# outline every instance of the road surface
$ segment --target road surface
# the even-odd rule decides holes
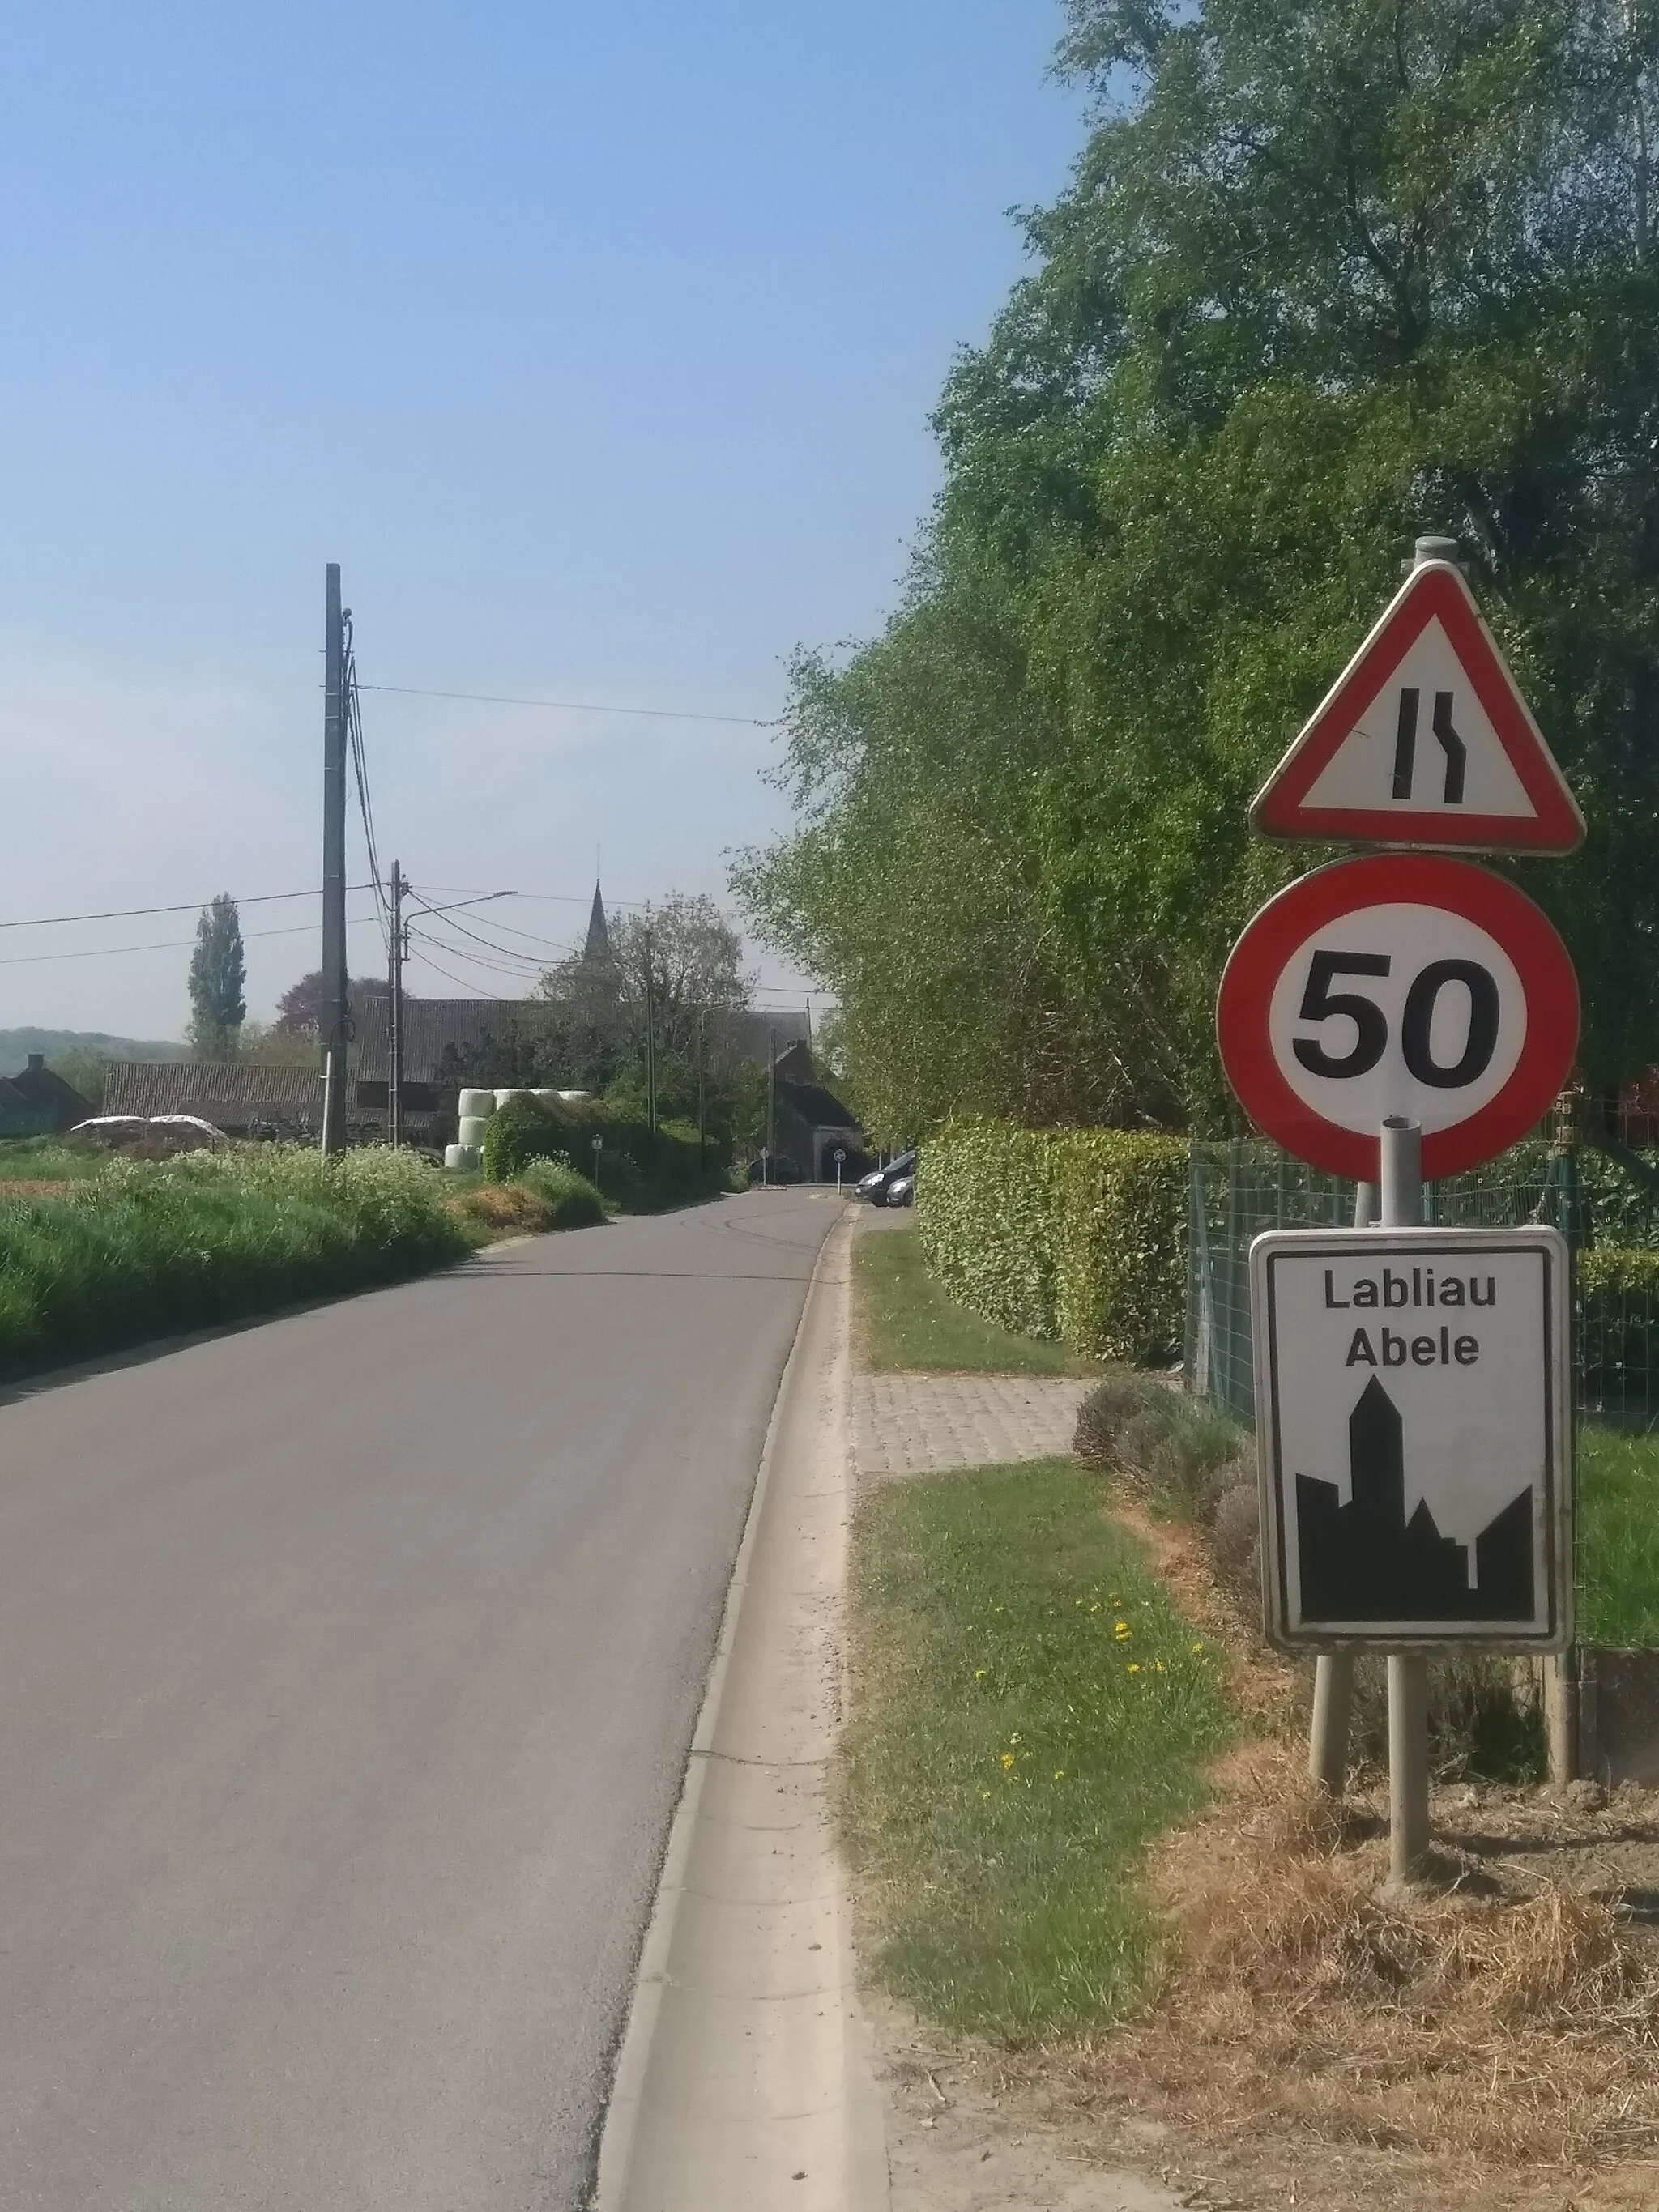
[[[574,2211],[590,2176],[607,2077],[778,1379],[835,1202],[824,1193],[777,1191],[505,1248],[454,1272],[33,1391],[0,1409],[0,2204],[58,2212],[471,2212]]]

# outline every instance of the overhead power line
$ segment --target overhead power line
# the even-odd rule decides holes
[[[356,688],[367,691],[480,703],[494,703],[523,708],[700,722],[769,729],[779,726],[776,720],[673,708],[654,708],[586,702],[541,699],[507,695],[486,695],[390,684],[362,684]]]
[[[191,949],[198,940],[193,939],[155,941],[141,945],[88,948],[73,951],[0,957],[0,965],[28,964],[93,957],[113,957],[161,950]],[[241,933],[245,940],[287,935],[313,933],[315,925],[308,923],[263,931]],[[377,914],[349,918],[348,927],[367,926],[379,921]]]
[[[474,981],[457,975],[432,957],[430,951],[424,951],[411,955],[471,994],[495,1000],[500,999],[501,994],[481,988]],[[412,944],[428,945],[433,942],[411,924],[409,931]]]
[[[0,921],[0,929],[60,926],[107,919],[136,918],[195,911],[211,904],[211,898],[131,909],[105,910],[60,916],[25,918]],[[246,896],[232,896],[237,907],[320,896],[320,886],[304,890]],[[373,887],[367,884],[347,887],[349,891],[368,890]]]

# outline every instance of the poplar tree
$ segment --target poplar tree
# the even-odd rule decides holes
[[[246,1013],[246,963],[237,905],[228,894],[221,894],[201,910],[189,974],[191,1008],[189,1037],[196,1059],[209,1060],[234,1056]]]

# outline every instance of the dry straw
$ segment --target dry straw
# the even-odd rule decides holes
[[[1214,2138],[1316,2137],[1322,2147],[1359,2145],[1517,2167],[1540,2161],[1579,2164],[1650,2152],[1659,2144],[1659,1946],[1616,1899],[1540,1881],[1503,1886],[1486,1862],[1450,1845],[1440,1853],[1440,1886],[1403,1898],[1384,1888],[1385,1844],[1362,1832],[1372,1824],[1312,1797],[1285,1755],[1259,1753],[1212,1814],[1166,1841],[1152,1874],[1169,1932],[1161,1989],[1141,2021],[1091,2053],[1082,2069],[1102,2082],[1133,2075],[1140,2111],[1159,2110]]]

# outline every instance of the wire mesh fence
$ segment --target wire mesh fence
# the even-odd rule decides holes
[[[1580,1419],[1643,1428],[1659,1422],[1659,1171],[1650,1157],[1626,1151],[1622,1161],[1586,1146],[1529,1140],[1476,1171],[1425,1186],[1424,1219],[1447,1226],[1514,1226],[1547,1224],[1561,1231],[1574,1256],[1575,1402]],[[1345,1225],[1353,1223],[1357,1186],[1297,1162],[1272,1145],[1239,1139],[1191,1146],[1188,1174],[1188,1267],[1184,1363],[1188,1388],[1249,1421],[1253,1397],[1248,1255],[1254,1237],[1268,1229]]]

